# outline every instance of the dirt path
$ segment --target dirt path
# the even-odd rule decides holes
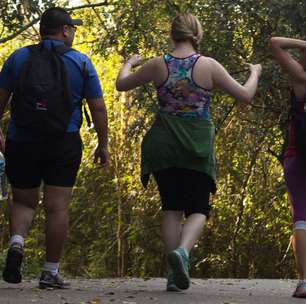
[[[205,280],[193,279],[191,287],[188,291],[177,293],[164,292],[166,279],[155,278],[150,280],[132,279],[71,280],[72,287],[68,290],[39,290],[37,287],[37,281],[26,281],[18,285],[11,285],[1,281],[0,284],[0,304],[104,304],[108,303],[133,304],[153,304],[160,303],[179,304],[183,303],[190,304],[198,303],[217,304],[277,304],[300,303],[306,303],[306,300],[292,298],[291,295],[295,286],[296,282],[291,280],[247,280],[213,279]]]

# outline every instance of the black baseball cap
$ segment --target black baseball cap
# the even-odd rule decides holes
[[[62,25],[68,25],[75,26],[82,25],[83,23],[81,19],[72,19],[70,15],[65,9],[58,7],[54,7],[47,9],[42,15],[40,21],[40,26],[42,26],[46,28],[56,28]]]

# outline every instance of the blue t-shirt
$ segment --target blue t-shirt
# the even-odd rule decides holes
[[[96,71],[90,59],[85,55],[75,50],[72,50],[62,55],[62,57],[68,74],[71,96],[72,94],[73,112],[66,132],[78,132],[81,124],[82,114],[81,105],[83,98],[90,99],[94,99],[102,97],[103,95],[99,79]],[[25,60],[29,57],[30,51],[25,47],[17,50],[11,54],[4,64],[0,74],[0,88],[4,89],[10,92],[14,92],[15,83],[18,79],[19,72]],[[17,127],[14,121],[14,116],[12,112],[7,135],[10,140],[25,141],[33,139],[33,135],[28,133],[23,129]],[[54,45],[64,44],[64,42],[58,40],[44,39],[42,42],[44,46],[50,48]],[[87,74],[84,79],[84,66],[86,65]]]

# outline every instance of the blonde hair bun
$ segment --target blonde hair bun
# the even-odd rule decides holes
[[[182,13],[175,17],[172,23],[171,30],[171,38],[176,42],[184,41],[189,40],[192,44],[195,49],[198,50],[201,41],[203,36],[203,32],[202,27],[198,19],[194,15],[186,13]]]

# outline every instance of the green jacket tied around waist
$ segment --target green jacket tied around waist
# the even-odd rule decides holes
[[[174,116],[168,114],[158,113],[152,126],[145,136],[142,143],[141,178],[143,185],[146,187],[151,173],[171,167],[186,168],[202,172],[208,174],[212,179],[213,183],[211,192],[215,193],[216,167],[214,148],[215,127],[211,120],[202,118]]]

